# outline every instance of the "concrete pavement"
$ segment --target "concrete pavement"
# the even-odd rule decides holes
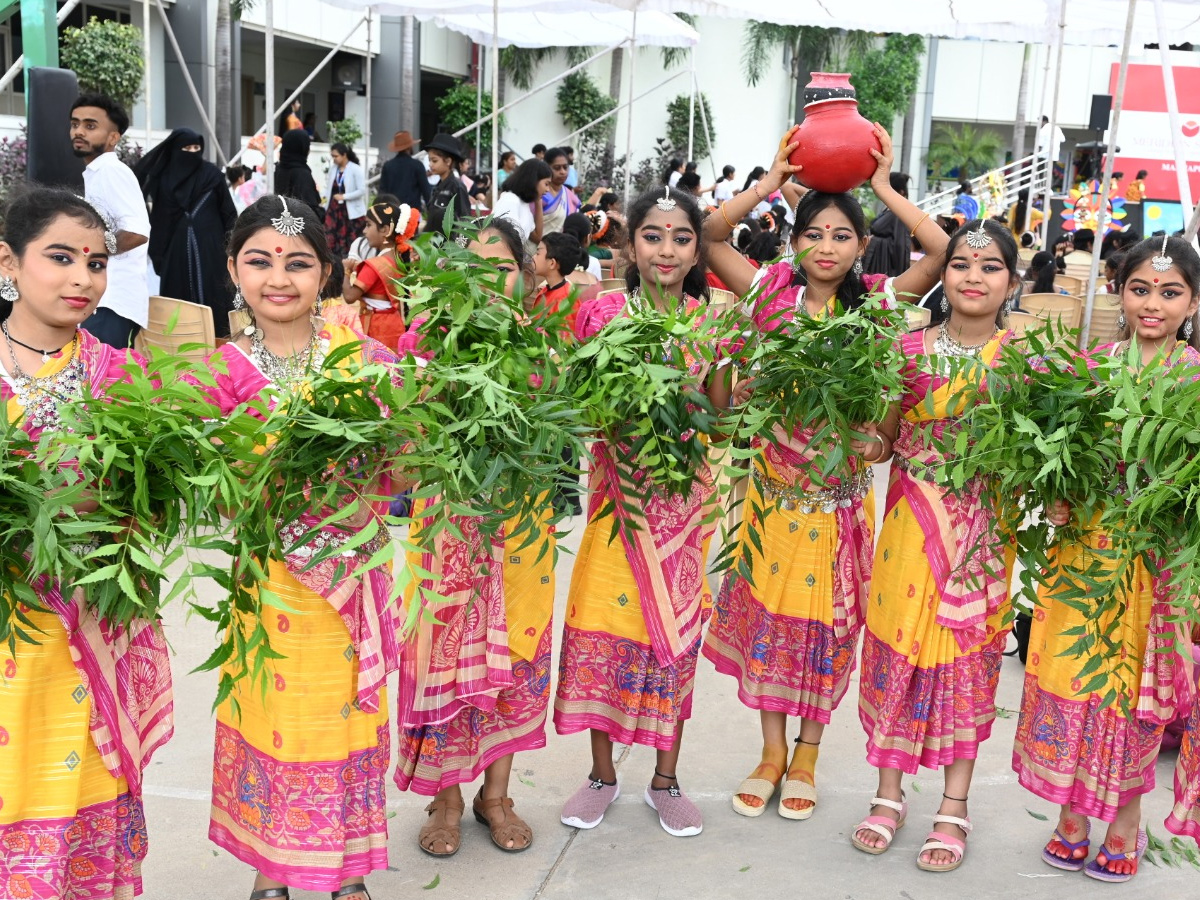
[[[1047,867],[1039,858],[1057,810],[1019,787],[1009,765],[1022,673],[1016,659],[1005,659],[999,693],[1001,716],[977,766],[969,809],[975,826],[963,866],[951,874],[919,872],[914,862],[941,794],[941,774],[924,771],[905,781],[910,803],[909,822],[886,855],[871,857],[852,849],[848,836],[866,812],[876,779],[864,760],[864,737],[856,713],[857,685],[853,685],[825,735],[818,771],[819,809],[805,823],[782,819],[772,807],[758,820],[735,815],[729,794],[757,763],[761,746],[757,715],[737,702],[734,683],[701,659],[692,720],[688,724],[679,769],[682,786],[705,813],[705,832],[694,838],[674,838],[663,832],[641,796],[653,770],[654,754],[645,747],[622,748],[618,769],[623,793],[599,828],[583,833],[559,823],[560,806],[588,774],[587,736],[556,737],[550,725],[547,749],[517,756],[510,792],[518,810],[535,831],[533,847],[520,855],[500,852],[466,811],[461,852],[449,859],[434,859],[416,849],[426,798],[398,791],[388,780],[390,869],[367,878],[374,900],[578,900],[706,900],[802,896],[843,900],[1044,897],[1079,900],[1104,894],[1124,898],[1192,898],[1200,896],[1200,871],[1146,866],[1130,885],[1112,886]],[[174,740],[157,755],[146,777],[146,807],[151,849],[144,870],[146,897],[203,900],[246,900],[254,873],[207,840],[215,676],[187,674],[209,654],[214,636],[208,623],[177,608],[168,616],[167,631],[174,653],[176,728]],[[1174,754],[1166,754],[1158,765],[1158,785],[1143,804],[1152,833],[1164,837],[1162,822],[1170,806]],[[556,630],[560,625],[574,557],[564,552],[557,571]],[[578,518],[563,546],[575,549],[584,524]],[[293,900],[309,900],[329,895],[293,890]],[[479,785],[463,786],[468,803]],[[1097,845],[1104,825],[1095,822]]]

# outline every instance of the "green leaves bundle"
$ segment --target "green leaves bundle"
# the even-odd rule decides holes
[[[707,466],[707,450],[699,436],[712,431],[717,417],[693,369],[707,369],[713,360],[716,335],[700,309],[692,312],[680,309],[664,313],[643,304],[629,304],[623,313],[612,319],[598,332],[573,350],[567,369],[565,391],[581,409],[584,424],[611,445],[626,495],[634,498],[652,490],[686,496]]]

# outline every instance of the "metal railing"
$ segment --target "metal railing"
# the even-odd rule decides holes
[[[1045,166],[1044,161],[1039,165],[1036,157],[1031,155],[1001,166],[970,180],[973,195],[980,205],[981,216],[991,216],[1005,214],[1017,198],[1019,191],[1028,188],[1033,199],[1045,194]],[[953,187],[932,194],[915,202],[918,207],[932,216],[948,214],[952,211],[960,186],[956,183]]]

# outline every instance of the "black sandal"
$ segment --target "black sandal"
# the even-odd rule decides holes
[[[339,898],[347,897],[360,893],[365,895],[368,900],[372,900],[365,884],[360,882],[343,886],[336,892],[331,893],[332,900],[339,900]]]
[[[270,888],[253,891],[250,896],[250,900],[275,900],[276,897],[280,900],[290,900],[289,890],[286,886],[282,888]]]

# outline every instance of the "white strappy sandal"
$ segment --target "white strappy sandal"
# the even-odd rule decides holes
[[[904,826],[907,816],[907,803],[903,791],[899,802],[880,797],[872,797],[871,807],[879,806],[891,809],[899,813],[899,820],[894,820],[887,816],[877,815],[869,816],[856,826],[851,838],[853,846],[863,852],[873,855],[880,855],[888,850],[898,831]],[[858,838],[858,831],[869,830],[879,835],[884,841],[883,846],[874,846],[865,843]]]
[[[927,837],[917,856],[917,865],[922,871],[937,872],[946,872],[955,870],[963,863],[966,847],[965,838],[961,839],[937,830],[937,824],[945,824],[957,826],[968,836],[973,827],[969,819],[939,814],[933,817],[934,828]],[[940,865],[921,860],[922,855],[932,850],[943,850],[949,852],[954,858],[949,864]]]

